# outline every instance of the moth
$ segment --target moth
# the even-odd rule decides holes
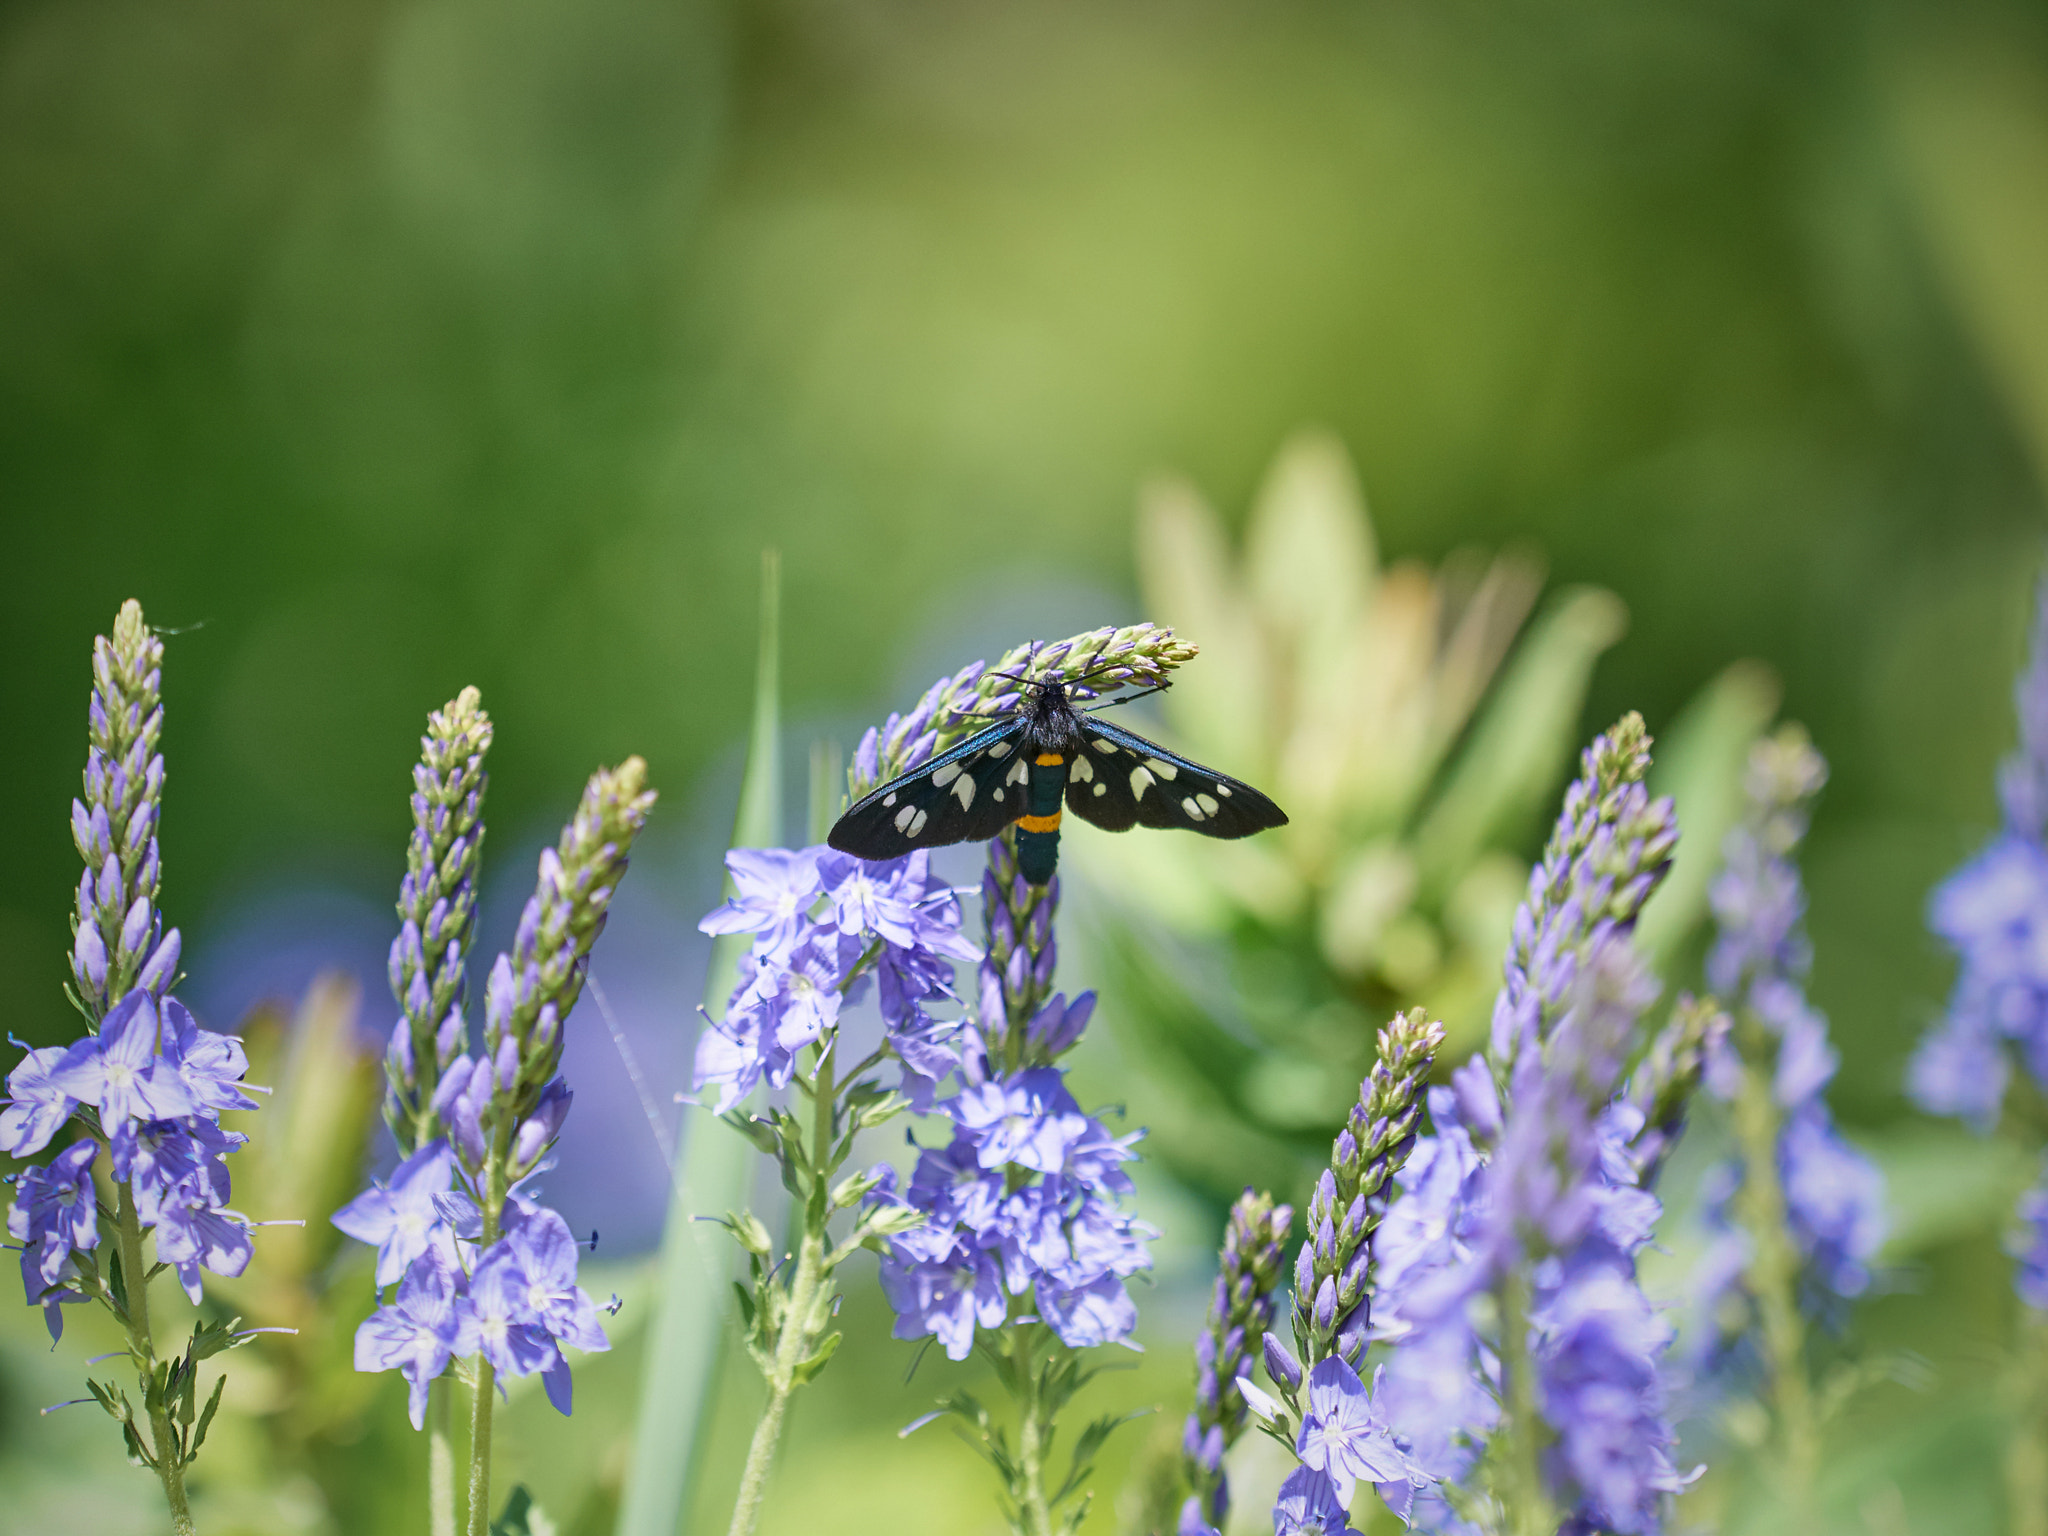
[[[1288,817],[1262,792],[1076,708],[1064,683],[1018,678],[1025,688],[1015,713],[863,797],[840,817],[827,836],[830,847],[866,859],[889,860],[919,849],[993,838],[1013,824],[1020,871],[1032,885],[1046,885],[1055,873],[1063,809],[1108,832],[1124,832],[1135,826],[1183,829],[1232,840],[1286,824]]]

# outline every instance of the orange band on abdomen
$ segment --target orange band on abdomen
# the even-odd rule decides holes
[[[1061,764],[1066,760],[1058,753],[1047,752],[1036,756],[1035,763],[1040,766],[1056,766]]]
[[[1057,810],[1046,816],[1027,815],[1019,818],[1016,824],[1022,830],[1037,833],[1043,833],[1055,831],[1060,827],[1063,812]]]

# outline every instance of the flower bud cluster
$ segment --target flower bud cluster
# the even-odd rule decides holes
[[[1146,687],[1165,683],[1173,669],[1196,656],[1197,648],[1161,626],[1145,623],[1117,628],[1110,625],[1050,644],[1032,643],[1014,648],[991,669],[978,660],[952,676],[939,679],[907,713],[891,713],[880,727],[870,729],[858,744],[849,768],[849,790],[856,800],[880,784],[911,770],[987,723],[984,717],[1012,710],[1019,700],[1019,679],[1064,682],[1076,698],[1088,698],[1126,686]]]
[[[979,972],[979,1013],[990,1058],[1017,1070],[1026,1064],[1047,1065],[1078,1041],[1093,1005],[1092,994],[1051,1019],[1040,1020],[1057,966],[1058,955],[1053,920],[1061,894],[1057,875],[1045,886],[1032,886],[1019,871],[1013,837],[1003,836],[992,840],[981,886],[988,941]]]
[[[409,1383],[413,1423],[421,1426],[430,1385],[454,1359],[478,1353],[504,1378],[542,1374],[550,1401],[563,1413],[571,1411],[571,1382],[564,1344],[591,1352],[609,1347],[590,1299],[576,1284],[579,1247],[562,1217],[521,1192],[519,1182],[538,1171],[561,1130],[573,1096],[556,1071],[562,1052],[562,1026],[581,991],[589,954],[656,795],[645,787],[645,764],[637,757],[593,775],[557,846],[541,855],[536,891],[524,910],[512,951],[496,958],[487,994],[484,1049],[449,1059],[429,1103],[442,1134],[420,1145],[384,1183],[375,1184],[332,1217],[335,1227],[379,1249],[377,1285],[398,1291],[359,1327],[355,1345],[358,1371],[400,1370]],[[473,694],[447,712],[452,740],[478,743]],[[470,832],[452,835],[481,840],[481,822],[472,820]],[[395,1032],[413,1028],[410,1010]],[[474,840],[461,861],[473,866]]]
[[[160,996],[175,979],[180,950],[178,930],[164,932],[157,906],[160,871],[157,836],[165,769],[158,747],[164,718],[160,699],[162,642],[147,626],[138,603],[131,599],[120,608],[111,635],[95,639],[83,799],[71,803],[71,831],[84,865],[73,914],[72,974],[77,996],[95,1023],[134,986]]]
[[[1392,1182],[1414,1147],[1422,1108],[1421,1088],[1444,1038],[1444,1028],[1418,1008],[1397,1017],[1378,1034],[1379,1057],[1333,1147],[1331,1164],[1318,1177],[1295,1270],[1293,1333],[1303,1361],[1310,1365],[1334,1355],[1360,1366],[1370,1327],[1374,1232],[1382,1220],[1393,1193]]]
[[[1503,986],[1494,1008],[1489,1056],[1496,1082],[1503,1086],[1524,1043],[1546,1039],[1572,992],[1578,963],[1588,946],[1608,931],[1628,931],[1669,867],[1679,833],[1669,797],[1650,798],[1641,781],[1649,765],[1650,738],[1639,715],[1631,712],[1583,751],[1580,777],[1569,786],[1561,813],[1513,921]]]
[[[1244,1432],[1249,1412],[1237,1382],[1252,1369],[1254,1347],[1267,1336],[1274,1319],[1277,1289],[1286,1272],[1284,1252],[1293,1213],[1290,1206],[1276,1204],[1270,1194],[1246,1189],[1230,1210],[1207,1325],[1195,1344],[1197,1371],[1194,1407],[1186,1422],[1182,1442],[1183,1472],[1193,1490],[1180,1516],[1181,1531],[1224,1526],[1229,1510],[1229,1488],[1222,1466],[1224,1454]]]
[[[403,1152],[410,1154],[440,1133],[433,1102],[443,1072],[467,1046],[466,963],[476,912],[475,880],[483,837],[482,807],[488,777],[482,764],[492,742],[492,725],[473,686],[430,716],[411,798],[413,825],[398,905],[401,928],[389,951],[390,985],[403,1015],[387,1050],[385,1119]]]

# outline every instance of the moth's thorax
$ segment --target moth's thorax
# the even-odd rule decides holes
[[[1047,683],[1028,690],[1020,705],[1030,749],[1034,756],[1047,752],[1068,758],[1085,744],[1079,716],[1068,699],[1065,687],[1058,683]]]

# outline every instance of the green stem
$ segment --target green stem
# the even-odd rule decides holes
[[[480,1351],[476,1358],[476,1379],[472,1410],[466,1536],[490,1536],[490,1462],[495,1369],[488,1356]],[[487,1252],[499,1235],[503,1207],[507,1192],[504,1149],[505,1131],[501,1125],[493,1130],[487,1185],[483,1204],[481,1237],[478,1252]]]
[[[773,1363],[766,1373],[769,1393],[751,1441],[729,1527],[729,1536],[750,1536],[755,1529],[799,1366],[808,1358],[826,1309],[821,1304],[830,1277],[825,1261],[829,1204],[826,1190],[837,1087],[832,1050],[837,1042],[828,1036],[823,1046],[811,1086],[814,1120],[809,1158],[810,1185],[804,1207],[804,1231],[799,1242],[797,1264],[779,1329]]]
[[[451,1430],[450,1381],[444,1376],[430,1384],[427,1417],[429,1452],[429,1500],[430,1536],[456,1536],[457,1527],[454,1461]]]
[[[1528,1345],[1531,1294],[1527,1277],[1515,1273],[1499,1286],[1497,1293],[1501,1322],[1501,1367],[1506,1410],[1503,1500],[1507,1530],[1518,1536],[1554,1536],[1558,1523],[1540,1472],[1542,1421],[1537,1404],[1534,1364]]]
[[[1030,1325],[1022,1327],[1011,1326],[1011,1346],[1014,1369],[1022,1385],[1018,1463],[1023,1487],[1019,1511],[1022,1523],[1020,1536],[1053,1536],[1052,1516],[1044,1488],[1044,1461],[1050,1446],[1052,1426],[1046,1422],[1040,1391],[1041,1380],[1030,1343]]]
[[[1734,1200],[1737,1217],[1749,1238],[1752,1256],[1746,1278],[1757,1307],[1769,1399],[1778,1430],[1779,1474],[1786,1513],[1795,1529],[1810,1524],[1819,1458],[1819,1434],[1806,1363],[1804,1326],[1796,1294],[1799,1259],[1786,1233],[1784,1196],[1777,1170],[1779,1120],[1771,1074],[1761,1063],[1761,1052],[1746,1051],[1743,1084],[1734,1107],[1734,1128],[1744,1161],[1743,1182]],[[1745,1018],[1746,1030],[1761,1036],[1761,1028]]]
[[[148,1272],[143,1263],[141,1226],[129,1181],[117,1182],[117,1230],[126,1300],[126,1322],[130,1356],[138,1370],[148,1410],[153,1456],[161,1479],[177,1536],[195,1536],[196,1528],[191,1515],[183,1478],[183,1462],[171,1428],[168,1406],[153,1389],[156,1367],[147,1294]]]
[[[2019,1342],[2010,1377],[2012,1428],[2005,1455],[2005,1475],[2008,1503],[2006,1527],[2012,1536],[2048,1536],[2048,1315],[2022,1305]]]

